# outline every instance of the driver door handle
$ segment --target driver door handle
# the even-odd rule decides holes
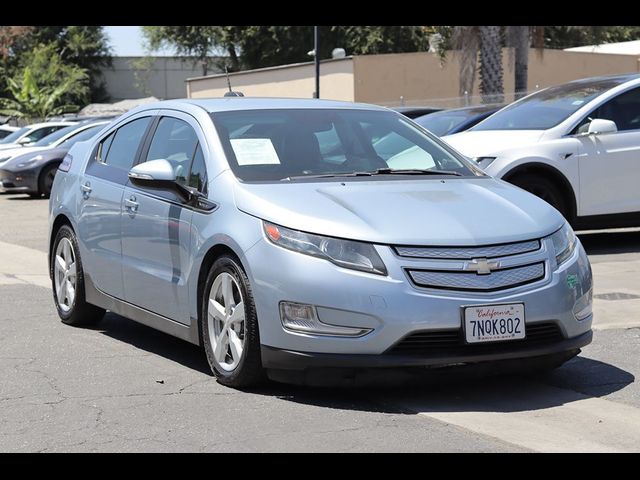
[[[129,210],[129,211],[133,213],[137,212],[139,205],[134,195],[131,195],[129,198],[124,200],[125,208]]]
[[[87,182],[83,184],[82,183],[81,188],[82,194],[85,199],[87,199],[92,191],[92,189],[90,185],[90,182]]]

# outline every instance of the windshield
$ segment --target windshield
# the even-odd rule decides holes
[[[417,118],[414,121],[428,130],[432,133],[438,136],[444,136],[463,123],[479,114],[479,113],[473,110],[448,111],[434,113]]]
[[[72,125],[60,129],[44,137],[32,145],[39,147],[44,147],[52,145],[58,140],[62,138],[77,129],[78,129],[78,125]]]
[[[278,181],[293,178],[322,175],[347,175],[359,172],[376,172],[382,168],[391,174],[395,170],[441,170],[474,176],[480,173],[431,137],[415,127],[403,116],[394,112],[363,110],[335,109],[278,109],[263,110],[219,112],[212,115],[232,170],[239,179],[246,181]]]
[[[13,143],[23,135],[29,131],[29,127],[24,127],[3,138],[5,139],[0,140],[0,144],[4,144]]]
[[[603,81],[579,82],[571,83],[549,88],[534,94],[496,113],[469,130],[475,131],[480,130],[546,130],[559,124],[583,106],[617,84],[611,81],[601,80]]]

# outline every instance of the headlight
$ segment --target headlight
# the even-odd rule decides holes
[[[577,241],[575,234],[569,224],[565,222],[562,228],[550,236],[554,247],[558,267],[567,260],[573,253],[575,249]]]
[[[488,167],[495,161],[497,157],[492,157],[487,156],[483,157],[475,157],[474,160],[478,165],[479,167],[484,169]]]
[[[45,158],[41,155],[37,155],[37,156],[25,161],[18,164],[17,165],[18,168],[23,168],[31,165]]]
[[[362,242],[339,239],[306,233],[276,225],[263,221],[263,226],[266,234],[270,241],[277,245],[297,252],[327,260],[341,267],[383,275],[387,274],[386,268],[372,244]]]

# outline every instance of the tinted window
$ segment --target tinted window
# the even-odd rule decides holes
[[[375,172],[379,169],[433,169],[452,170],[465,175],[476,175],[465,162],[415,126],[401,114],[385,111],[338,109],[278,109],[267,110],[219,112],[212,115],[232,170],[239,179],[250,181],[277,181],[293,177],[312,175],[332,175],[351,174],[355,172]]]
[[[186,122],[182,120],[170,117],[163,117],[160,121],[155,132],[145,161],[160,159],[165,159],[171,163],[176,174],[176,178],[179,183],[187,184],[187,177],[192,158],[198,141],[194,129]]]
[[[499,111],[474,127],[470,130],[544,130],[556,126],[589,102],[608,90],[618,85],[619,82],[611,80],[601,80],[603,81],[577,82],[548,88],[532,95]]]
[[[582,133],[587,131],[591,120],[596,118],[615,121],[618,131],[633,130],[640,129],[640,88],[637,88],[621,94],[605,103],[599,107],[581,122],[573,133]]]
[[[200,145],[198,145],[194,156],[190,172],[188,185],[207,195],[207,176],[204,156]]]
[[[26,138],[28,138],[31,142],[35,142],[43,138],[60,129],[64,128],[64,126],[52,126],[40,128],[36,130],[29,134]]]
[[[42,138],[37,142],[36,142],[34,146],[48,146],[52,144],[61,138],[79,128],[78,125],[72,125],[60,129],[51,134],[47,135]]]
[[[108,165],[122,169],[128,170],[132,167],[140,142],[144,135],[150,121],[150,117],[145,117],[133,121],[121,127],[102,143],[99,153],[99,160]]]
[[[23,127],[7,136],[3,139],[0,143],[12,143],[14,142],[27,132],[30,130],[26,127]]]
[[[6,137],[10,134],[12,133],[12,132],[5,130],[0,130],[0,139],[4,139]]]
[[[437,136],[444,136],[460,125],[478,114],[478,113],[472,110],[456,110],[448,112],[446,111],[430,114],[413,120]]]

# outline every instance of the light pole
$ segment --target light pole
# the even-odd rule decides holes
[[[314,98],[320,99],[320,69],[319,46],[319,30],[318,26],[314,26],[314,46],[315,68],[315,87]]]

